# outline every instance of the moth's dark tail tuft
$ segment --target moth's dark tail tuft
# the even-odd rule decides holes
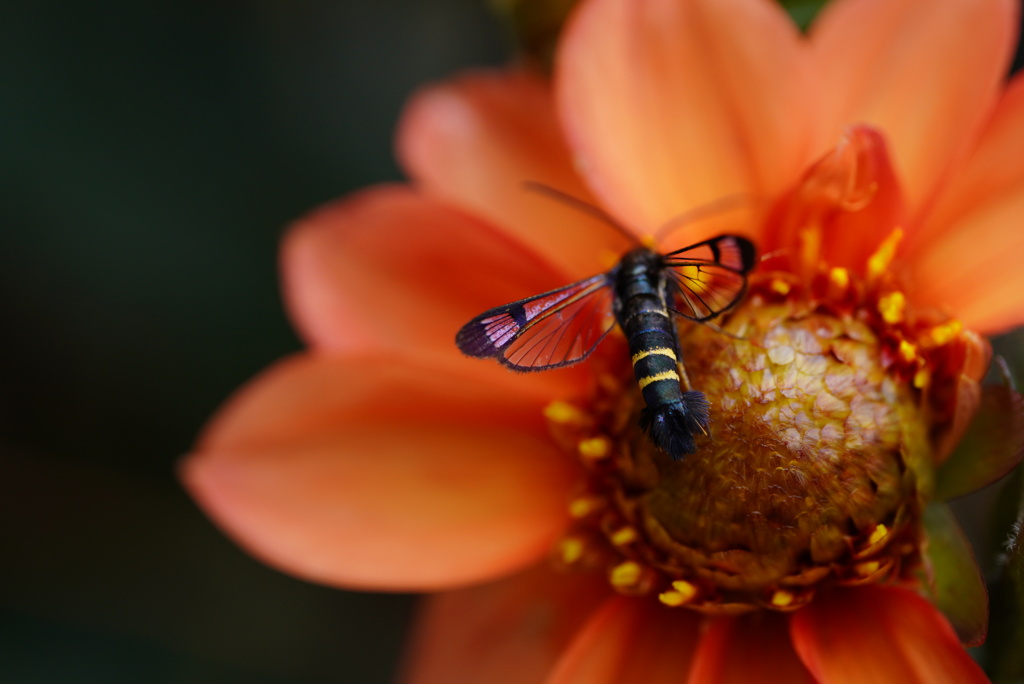
[[[709,411],[710,405],[703,393],[698,391],[684,392],[680,401],[659,406],[656,410],[645,408],[641,414],[640,421],[641,426],[647,433],[654,444],[669,455],[674,460],[681,460],[685,455],[695,452],[694,436],[699,432],[707,432],[710,420]]]

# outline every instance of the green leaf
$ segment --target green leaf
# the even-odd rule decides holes
[[[1024,528],[1024,470],[1018,468],[1006,481],[996,503],[994,517],[999,528],[999,539],[1004,549],[1004,554],[1000,559],[998,576],[992,585],[992,612],[989,641],[987,645],[990,677],[997,684],[1019,683],[1024,681],[1024,649],[1020,649],[1024,641]]]
[[[550,71],[554,53],[566,19],[579,0],[491,0],[491,5],[510,23],[520,54],[531,64],[545,71]]]
[[[989,611],[987,590],[969,542],[948,505],[936,501],[925,508],[923,519],[927,540],[928,574],[924,581],[932,600],[950,621],[964,646],[977,646],[985,641],[988,625]]]
[[[935,497],[941,500],[952,499],[978,490],[993,483],[1008,474],[1024,458],[1024,398],[1013,389],[1008,378],[1004,373],[1004,384],[983,387],[980,406],[977,414],[951,456],[938,470]]]
[[[802,31],[806,31],[814,19],[823,7],[827,4],[828,0],[780,0],[780,2],[800,29]]]

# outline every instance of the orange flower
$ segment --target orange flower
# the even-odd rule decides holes
[[[941,549],[960,549],[943,508],[931,506],[936,465],[965,463],[953,449],[980,403],[989,350],[982,337],[1024,322],[1024,282],[1018,267],[1024,199],[1024,80],[1002,83],[1015,38],[1017,3],[1009,0],[835,0],[804,38],[770,0],[587,0],[564,31],[552,84],[524,73],[475,74],[424,91],[412,101],[400,131],[398,150],[416,185],[373,188],[320,210],[292,229],[282,250],[287,305],[310,350],[276,365],[243,389],[213,420],[182,470],[186,484],[205,510],[251,553],[292,574],[327,584],[373,590],[434,591],[420,622],[406,674],[409,682],[729,682],[985,681],[945,618],[917,589],[928,591]],[[647,444],[632,418],[640,406],[621,341],[609,338],[590,362],[526,376],[458,354],[453,333],[476,313],[607,269],[624,241],[591,216],[521,189],[524,180],[539,181],[601,207],[639,236],[649,236],[685,211],[739,193],[753,202],[676,231],[667,250],[728,230],[747,235],[765,255],[746,301],[716,330],[701,325],[685,329],[682,344],[690,376],[711,401],[714,436],[698,442],[698,453],[674,464]],[[994,479],[1017,461],[1017,453],[973,475],[972,486]],[[981,627],[950,608],[965,639],[983,639]]]

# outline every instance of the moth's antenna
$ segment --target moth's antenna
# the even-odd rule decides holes
[[[749,194],[739,193],[732,195],[728,195],[680,214],[672,218],[658,229],[654,236],[656,244],[662,244],[663,240],[673,231],[685,225],[755,202]]]
[[[629,241],[637,245],[641,244],[638,237],[600,208],[574,196],[542,183],[534,181],[525,181],[522,187],[573,207],[601,221],[614,228]]]
[[[792,252],[793,248],[786,246],[760,255],[758,259],[759,262],[765,262],[785,255]]]

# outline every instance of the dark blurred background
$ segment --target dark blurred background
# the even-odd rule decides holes
[[[417,86],[471,65],[502,63],[510,52],[505,34],[482,0],[52,0],[0,3],[0,390],[0,682],[373,683],[391,681],[413,601],[411,597],[353,594],[306,584],[270,570],[243,554],[203,517],[176,482],[174,467],[210,414],[228,394],[275,359],[300,347],[280,304],[276,270],[278,241],[287,223],[319,204],[366,184],[401,178],[392,156],[392,133],[404,100]]]
[[[393,129],[405,99],[417,86],[471,65],[501,64],[511,52],[507,37],[482,0],[94,0],[25,0],[0,4],[0,373],[0,683],[374,683],[391,681],[412,607],[412,597],[347,593],[295,581],[246,557],[202,516],[175,481],[174,466],[220,401],[272,361],[300,347],[281,308],[276,271],[278,241],[287,223],[323,202],[370,183],[401,178],[391,154]],[[1002,345],[1022,369],[1019,338]]]

